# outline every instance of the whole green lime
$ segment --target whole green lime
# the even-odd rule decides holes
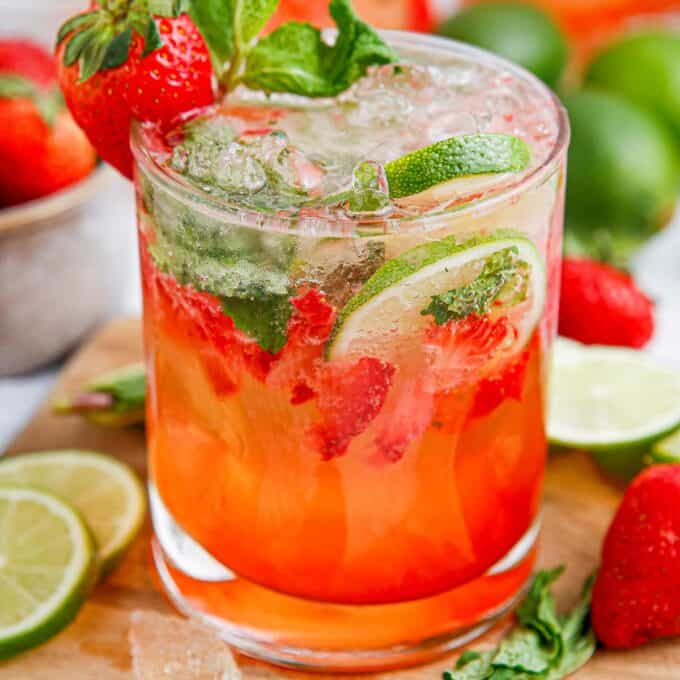
[[[560,79],[567,61],[568,52],[566,40],[553,20],[539,9],[528,4],[512,2],[492,2],[472,6],[464,9],[438,27],[437,32],[441,35],[487,49],[520,65],[532,72],[550,86],[555,87]]]
[[[637,33],[624,38],[611,45],[597,56],[587,71],[586,82],[619,93],[631,101],[663,118],[674,130],[680,141],[680,34],[663,31]]]
[[[567,200],[567,243],[577,242],[591,255],[620,262],[630,255],[629,251],[666,222],[672,213],[680,180],[680,163],[671,133],[664,124],[645,111],[616,94],[586,89],[566,97],[564,102],[570,117],[572,136],[568,161]],[[610,249],[612,257],[605,257],[597,248]]]

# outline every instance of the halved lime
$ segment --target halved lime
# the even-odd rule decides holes
[[[396,199],[413,196],[426,191],[432,187],[455,180],[456,186],[467,178],[521,171],[529,164],[531,153],[527,144],[522,140],[511,135],[495,134],[472,134],[458,136],[443,140],[408,154],[385,164],[384,169],[388,181],[390,198]]]
[[[551,443],[561,446],[603,452],[627,451],[654,442],[680,426],[680,373],[639,351],[619,348],[556,343],[551,376],[548,430]]]
[[[645,458],[645,462],[649,464],[666,463],[680,463],[680,429],[669,436],[664,438],[656,443]]]
[[[75,617],[91,586],[95,570],[95,547],[91,534],[80,515],[60,499],[46,492],[28,487],[0,486],[0,659],[4,659],[44,642],[62,629]]]
[[[525,237],[514,235],[504,235],[458,243],[453,236],[420,245],[405,252],[381,266],[366,282],[359,292],[348,301],[338,318],[327,351],[330,359],[342,356],[374,356],[393,362],[396,353],[407,351],[421,338],[424,329],[433,319],[423,313],[434,297],[465,286],[479,277],[490,258],[504,251],[512,252],[517,260],[524,268],[527,283],[525,298],[508,308],[498,305],[494,306],[494,314],[507,314],[516,331],[516,339],[510,352],[527,342],[540,317],[545,297],[545,270],[540,256],[533,244]]]
[[[49,491],[72,504],[84,517],[93,533],[96,540],[101,573],[106,574],[114,567],[139,530],[145,514],[145,495],[141,484],[135,474],[124,464],[110,457],[94,452],[68,450],[51,452],[26,454],[8,458],[0,463],[0,484],[26,484]]]

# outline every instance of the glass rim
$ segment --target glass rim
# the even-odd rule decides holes
[[[244,227],[304,234],[343,236],[352,236],[358,226],[364,234],[373,227],[376,235],[386,235],[397,232],[429,231],[440,227],[443,220],[487,212],[538,185],[549,176],[566,151],[571,136],[567,112],[556,94],[542,81],[524,68],[486,50],[440,36],[429,35],[408,31],[382,30],[378,31],[393,45],[418,48],[431,48],[457,54],[463,58],[495,69],[508,71],[544,97],[547,105],[552,107],[557,133],[549,153],[542,163],[516,181],[488,195],[429,214],[418,215],[354,217],[348,214],[312,215],[280,213],[272,214],[246,207],[230,200],[213,195],[172,173],[155,160],[144,144],[144,124],[133,120],[130,143],[135,162],[177,200],[191,204],[192,208],[220,219],[226,217]]]

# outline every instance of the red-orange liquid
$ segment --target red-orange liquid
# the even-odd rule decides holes
[[[212,297],[178,285],[167,275],[158,272],[143,251],[146,340],[150,372],[148,425],[152,478],[166,506],[182,528],[239,577],[238,585],[200,583],[174,574],[195,604],[233,620],[241,604],[274,598],[283,630],[287,614],[293,629],[300,604],[290,596],[343,605],[388,605],[426,598],[407,606],[420,618],[396,617],[393,607],[369,607],[373,617],[383,618],[386,642],[395,642],[390,633],[414,636],[453,624],[471,624],[513,596],[529,573],[532,554],[515,569],[493,577],[479,578],[512,548],[532,524],[537,513],[546,452],[543,417],[542,354],[538,334],[514,361],[512,389],[495,393],[495,382],[474,382],[448,392],[436,393],[423,413],[424,398],[417,387],[395,378],[379,414],[349,445],[344,454],[325,460],[310,442],[310,433],[321,418],[315,400],[291,404],[290,384],[271,385],[251,368],[230,365],[228,350],[208,338],[220,319],[206,323],[205,309]],[[427,418],[404,452],[392,459],[375,453],[376,434],[392,417],[397,424]],[[311,635],[307,611],[305,636]],[[353,633],[345,628],[343,645]],[[459,588],[473,582],[473,589]]]

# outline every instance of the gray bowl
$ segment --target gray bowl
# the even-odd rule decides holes
[[[106,317],[112,297],[121,286],[123,271],[118,271],[124,264],[120,255],[120,242],[129,241],[128,224],[114,225],[106,223],[106,205],[95,199],[104,187],[112,185],[113,170],[101,166],[87,178],[74,186],[48,197],[9,209],[0,210],[0,375],[11,375],[34,369],[55,359],[77,344],[80,339]]]

